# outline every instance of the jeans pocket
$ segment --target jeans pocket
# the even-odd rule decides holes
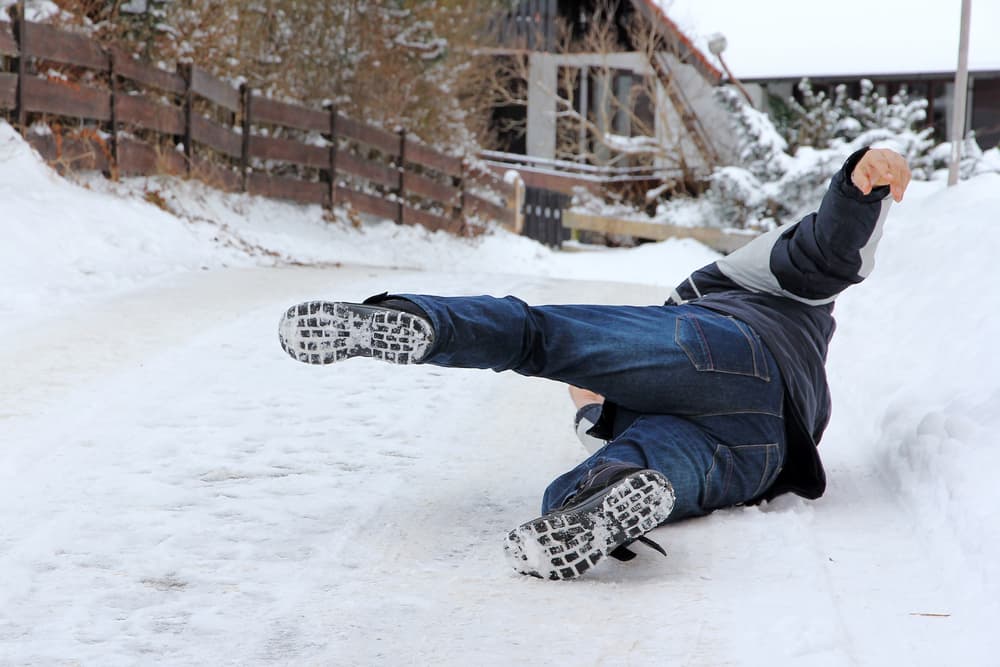
[[[753,329],[736,318],[714,314],[705,316],[682,315],[676,319],[675,342],[685,353],[696,370],[749,376],[768,381],[770,377],[765,349],[759,337]]]
[[[780,448],[777,443],[765,444],[728,446],[720,444],[716,446],[712,464],[705,478],[705,494],[702,507],[707,510],[734,505],[752,500],[764,493],[775,480],[780,470],[781,462]]]

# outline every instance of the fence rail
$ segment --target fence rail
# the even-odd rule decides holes
[[[658,241],[674,238],[692,238],[720,252],[730,253],[745,245],[757,236],[753,232],[741,232],[717,228],[679,226],[670,224],[636,221],[610,217],[591,215],[570,211],[563,212],[561,224],[564,228],[627,236]]]
[[[10,23],[0,23],[0,55],[11,56],[15,56],[19,53],[17,43],[12,32],[12,28]]]
[[[105,48],[85,36],[17,18],[11,23],[0,23],[0,71],[0,86],[0,112],[9,116],[43,157],[60,168],[97,169],[113,176],[167,173],[197,177],[224,189],[326,206],[347,205],[361,213],[458,233],[469,232],[468,217],[493,220],[512,228],[517,225],[514,188],[488,169],[474,169],[465,159],[443,153],[407,137],[406,132],[388,132],[348,117],[331,108],[320,110],[269,99],[246,87],[236,88],[196,66],[180,66],[173,73],[134,59],[117,47]],[[47,124],[52,132],[23,132],[40,121]]]

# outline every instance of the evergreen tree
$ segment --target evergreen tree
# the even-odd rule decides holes
[[[792,154],[801,146],[811,146],[815,148],[827,148],[835,137],[838,126],[843,116],[843,109],[846,97],[846,86],[840,85],[835,90],[835,97],[831,99],[822,91],[815,92],[809,78],[805,78],[796,86],[802,98],[801,103],[793,97],[787,101],[791,114],[791,121],[788,125],[787,136]]]

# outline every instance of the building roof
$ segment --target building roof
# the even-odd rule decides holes
[[[669,15],[697,46],[705,46],[710,35],[721,32],[729,42],[724,57],[734,75],[742,79],[783,79],[803,77],[846,77],[871,75],[953,73],[957,65],[961,2],[933,0],[839,0],[835,3],[816,3],[791,0],[647,0]],[[1000,71],[1000,41],[994,34],[1000,22],[1000,3],[995,0],[972,0],[969,63],[970,71]]]
[[[704,76],[716,85],[722,78],[722,73],[711,61],[705,53],[668,15],[658,0],[632,0],[634,6],[647,17],[663,28],[664,35],[676,49],[682,60],[694,66]]]

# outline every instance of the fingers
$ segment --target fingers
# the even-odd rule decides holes
[[[870,172],[870,166],[863,165],[863,159],[855,168],[851,176],[852,183],[865,195],[869,194],[872,189],[872,180]]]
[[[911,173],[905,159],[896,152],[886,149],[871,149],[862,158],[856,166],[851,176],[852,183],[865,195],[869,194],[875,186],[890,186],[890,193],[895,201],[900,202],[911,179]]]

